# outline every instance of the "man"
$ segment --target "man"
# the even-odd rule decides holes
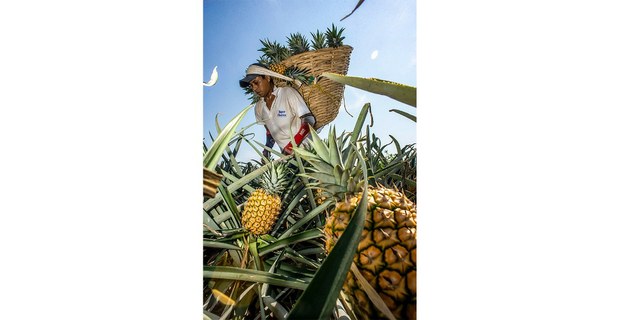
[[[266,129],[266,146],[272,148],[276,142],[285,155],[291,155],[293,145],[291,139],[292,133],[296,144],[300,146],[309,133],[309,128],[315,124],[315,119],[298,91],[291,87],[275,87],[273,79],[277,78],[289,81],[297,82],[290,78],[270,70],[265,66],[261,64],[251,64],[246,71],[246,76],[239,81],[241,87],[250,87],[260,98],[256,104],[254,109],[257,122],[264,124]],[[264,148],[263,155],[268,159],[270,155],[268,150]]]

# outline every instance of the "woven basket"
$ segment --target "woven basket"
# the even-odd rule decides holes
[[[219,185],[223,176],[215,172],[203,167],[203,195],[211,198],[215,197]]]
[[[295,66],[301,69],[307,69],[311,75],[318,79],[315,83],[308,85],[302,85],[299,90],[315,118],[315,129],[321,128],[335,119],[338,113],[343,96],[344,90],[344,85],[325,78],[318,78],[324,72],[331,72],[339,74],[346,75],[349,66],[350,56],[353,49],[351,46],[345,45],[334,48],[327,48],[306,52],[292,56],[282,62],[285,67]]]

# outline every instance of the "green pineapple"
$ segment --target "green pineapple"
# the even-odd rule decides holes
[[[286,166],[281,163],[273,164],[270,169],[263,174],[260,181],[261,187],[252,192],[245,204],[242,216],[242,223],[243,227],[255,235],[262,235],[268,233],[272,228],[281,209],[281,202],[280,195],[285,188],[286,178]]]
[[[343,45],[343,41],[345,38],[342,34],[344,30],[344,28],[337,28],[332,22],[332,25],[330,29],[329,27],[325,33],[327,46],[332,48],[339,47]]]
[[[326,48],[327,47],[325,34],[317,30],[316,33],[311,33],[312,37],[311,44],[313,50],[317,50],[319,49]]]
[[[308,41],[301,33],[297,32],[298,33],[292,33],[287,39],[287,41],[288,47],[292,55],[294,55],[309,51],[309,45]]]
[[[364,229],[353,261],[362,275],[376,291],[392,314],[398,319],[416,319],[416,228],[416,205],[400,191],[382,186],[368,188],[368,201]],[[327,253],[331,252],[338,238],[342,235],[357,207],[362,196],[363,174],[361,164],[357,156],[358,151],[351,148],[344,152],[341,143],[335,137],[333,126],[329,133],[327,145],[320,139],[313,129],[310,143],[315,153],[298,148],[294,151],[311,165],[306,169],[307,177],[319,180],[310,187],[321,189],[323,195],[334,199],[336,203],[325,223],[324,232],[326,238],[325,247]],[[387,316],[376,308],[355,276],[349,271],[342,290],[351,302],[356,315],[359,319],[382,319]]]

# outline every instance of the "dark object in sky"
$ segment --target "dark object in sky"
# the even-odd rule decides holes
[[[356,6],[351,12],[352,13],[350,13],[341,19],[340,21],[342,21],[351,15],[359,8],[364,1],[365,0],[359,0],[359,1]]]

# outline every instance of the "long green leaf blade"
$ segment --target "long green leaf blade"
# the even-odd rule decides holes
[[[307,282],[297,279],[277,274],[270,273],[268,272],[241,268],[221,266],[205,266],[203,269],[203,278],[221,279],[245,281],[251,282],[266,283],[273,285],[303,290],[307,288],[308,284]]]
[[[406,104],[416,107],[416,88],[414,87],[389,81],[373,78],[365,78],[350,76],[345,76],[334,73],[324,72],[322,76],[334,81],[373,93],[384,95]]]
[[[277,241],[268,245],[258,248],[259,254],[262,256],[268,253],[298,242],[309,240],[322,237],[323,234],[321,230],[317,229],[312,229],[310,230],[304,231],[297,234]]]
[[[253,171],[247,175],[233,183],[227,186],[228,191],[231,193],[235,192],[238,189],[250,183],[254,179],[263,174],[270,167],[267,165],[265,165]],[[203,205],[204,210],[208,211],[218,204],[223,200],[222,196],[219,192],[215,197],[206,201]]]
[[[245,108],[228,123],[224,129],[220,132],[215,140],[212,145],[206,153],[203,160],[203,164],[207,169],[214,170],[221,157],[223,153],[227,147],[229,142],[235,134],[235,130],[245,115],[250,109],[254,105],[250,105]]]
[[[349,168],[353,165],[353,161],[355,157],[351,154],[353,152],[352,147],[356,144],[362,129],[365,120],[369,110],[371,107],[371,103],[366,103],[362,108],[359,115],[354,128],[351,134],[351,138],[349,147],[345,151],[345,168]]]
[[[326,210],[332,203],[330,200],[328,200],[317,207],[307,214],[301,219],[288,229],[280,236],[279,240],[287,238],[289,236],[295,231],[306,223],[311,220],[315,217],[320,213]]]
[[[395,109],[390,109],[389,112],[395,112],[401,115],[406,117],[411,120],[415,122],[417,122],[417,117],[409,113],[405,112],[401,110]]]
[[[350,268],[362,232],[366,214],[367,206],[367,190],[368,186],[366,174],[366,167],[362,158],[361,160],[365,177],[364,181],[364,190],[359,204],[349,224],[342,235],[336,243],[333,249],[321,266],[305,291],[295,305],[289,316],[290,319],[328,319],[331,315],[346,277],[347,272]],[[330,284],[328,287],[324,284]],[[359,155],[358,151],[354,151]]]
[[[206,247],[222,249],[241,250],[241,248],[232,244],[214,241],[209,241],[203,240],[203,246]]]
[[[277,319],[282,320],[286,319],[288,312],[279,302],[270,296],[266,295],[268,296],[263,296],[263,301],[269,309],[273,312]]]
[[[222,185],[221,184],[218,188],[219,190],[219,194],[221,194],[224,200],[224,202],[226,206],[232,214],[234,218],[235,226],[237,227],[241,227],[241,217],[235,201],[231,193]]]

